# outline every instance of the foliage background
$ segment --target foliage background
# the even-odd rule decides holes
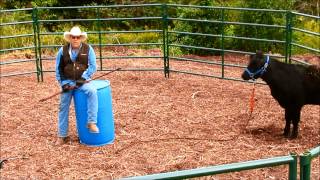
[[[204,6],[236,7],[265,9],[271,9],[292,10],[316,16],[319,16],[319,0],[262,0],[258,1],[252,0],[193,0],[189,1],[185,0],[142,0],[138,1],[120,0],[80,0],[76,1],[72,0],[22,0],[18,1],[10,0],[2,0],[0,4],[1,9],[14,9],[38,7],[55,7],[78,6],[110,5],[131,4],[149,4],[156,3],[179,4],[184,4]],[[224,25],[224,35],[233,36],[278,40],[285,40],[285,30],[281,30],[274,28],[269,28],[253,27],[234,25]],[[285,17],[276,13],[244,11],[240,13],[236,12],[231,12],[225,13],[225,21],[256,23],[261,24],[268,24],[285,25]],[[134,21],[124,20],[122,21],[108,21],[108,23],[101,23],[101,29],[105,31],[162,29],[162,22],[153,20],[142,20]],[[98,17],[96,9],[70,9],[66,10],[58,9],[42,9],[39,13],[39,17],[47,20],[56,19],[72,19],[81,18],[86,19],[90,18],[94,19]],[[252,42],[236,39],[225,38],[224,45],[224,49],[230,49],[248,51],[254,51],[258,49],[284,54],[284,49],[283,44],[271,43]],[[170,30],[209,34],[221,35],[222,27],[214,23],[209,23],[178,21],[169,21]],[[142,17],[162,16],[161,12],[161,8],[125,8],[103,9],[99,12],[101,17],[107,18],[112,17]],[[171,8],[168,13],[170,17],[197,19],[219,20],[221,16],[221,12],[217,10],[201,10],[194,8]],[[170,36],[170,42],[195,46],[214,48],[221,48],[221,43],[218,37],[191,36],[189,35],[178,35],[174,36]],[[104,38],[103,43],[109,43],[146,42],[158,42],[162,41],[161,36],[156,33],[145,33],[143,34],[114,34],[108,38]],[[44,23],[40,28],[42,32],[63,32],[68,30],[74,25],[80,25],[84,31],[96,31],[98,26],[97,21],[81,22],[67,22],[63,23],[49,22]],[[23,25],[1,26],[1,36],[7,36],[21,34],[32,34],[33,30],[32,25],[28,24]],[[32,11],[20,11],[13,13],[1,13],[1,23],[9,22],[30,21],[32,15]],[[0,46],[1,49],[33,45],[33,36],[20,38],[17,42],[16,38],[2,39]],[[320,43],[319,37],[310,36],[303,33],[295,32],[293,38],[295,42],[313,48],[318,48]],[[311,19],[302,17],[294,21],[295,28],[296,27],[319,33],[319,20]],[[44,45],[55,44],[62,44],[63,40],[60,35],[51,35],[43,37],[42,42]],[[195,54],[202,55],[215,54],[216,52],[207,51],[196,49],[179,49],[179,52],[186,54]],[[90,35],[90,43],[98,43],[98,35]],[[305,53],[305,50],[296,48],[293,53]]]

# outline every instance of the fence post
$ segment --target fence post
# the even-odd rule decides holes
[[[295,160],[289,163],[289,175],[288,179],[291,180],[297,180],[297,154],[293,153],[290,153],[291,157]]]
[[[285,62],[288,63],[288,62],[291,63],[291,59],[292,47],[291,43],[292,41],[292,13],[291,11],[287,11],[286,16],[286,36],[285,53]]]
[[[102,69],[103,66],[102,61],[102,41],[101,37],[102,39],[101,34],[101,21],[100,17],[101,19],[100,11],[100,7],[97,7],[97,14],[98,18],[97,16],[98,24],[99,40],[99,47],[100,63],[100,69],[102,72],[103,67]]]
[[[167,4],[162,4],[162,13],[163,35],[163,49],[164,65],[164,69],[165,77],[169,78],[169,53],[168,36],[168,19]]]
[[[300,180],[310,180],[311,168],[311,156],[310,152],[304,152],[300,157]]]
[[[38,11],[36,7],[34,7],[32,11],[32,20],[34,41],[35,60],[36,60],[37,81],[40,82],[40,77],[43,80],[41,71],[40,66],[40,61],[38,55],[38,39],[39,33],[37,27],[38,29]]]
[[[43,82],[43,73],[42,62],[42,58],[41,53],[42,55],[41,48],[40,33],[39,21],[37,20],[39,20],[38,9],[37,10],[36,16],[37,15],[36,19],[37,19],[36,23],[37,35],[37,39],[38,45],[37,47],[38,51],[39,63],[41,78],[41,82]]]
[[[222,52],[221,57],[221,69],[222,67],[221,71],[222,75],[221,73],[221,78],[224,78],[224,68],[225,70],[224,61],[224,23],[225,25],[224,18],[224,13],[225,15],[224,10],[226,9],[222,8],[221,11],[221,27],[220,25],[221,31],[220,29],[221,33],[221,47],[222,51],[221,54]]]

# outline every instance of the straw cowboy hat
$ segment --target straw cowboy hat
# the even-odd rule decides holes
[[[81,41],[85,41],[87,38],[87,33],[85,32],[81,32],[80,28],[77,26],[73,27],[70,31],[71,32],[64,32],[64,39],[69,42],[70,42],[71,38],[71,36],[80,36]]]

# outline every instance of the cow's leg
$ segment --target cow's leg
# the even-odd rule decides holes
[[[292,116],[293,130],[290,138],[297,138],[298,134],[298,127],[300,119],[301,111],[301,107],[294,109],[293,113],[292,111]]]
[[[290,108],[286,108],[285,111],[285,120],[286,122],[283,135],[286,137],[289,137],[290,131],[291,117],[290,112]]]

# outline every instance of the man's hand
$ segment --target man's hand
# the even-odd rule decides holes
[[[65,93],[71,90],[73,90],[77,88],[76,86],[71,86],[68,84],[66,84],[62,86],[62,91]]]
[[[88,83],[87,82],[84,78],[80,78],[79,80],[76,80],[76,86],[79,87],[83,85],[84,83]]]

